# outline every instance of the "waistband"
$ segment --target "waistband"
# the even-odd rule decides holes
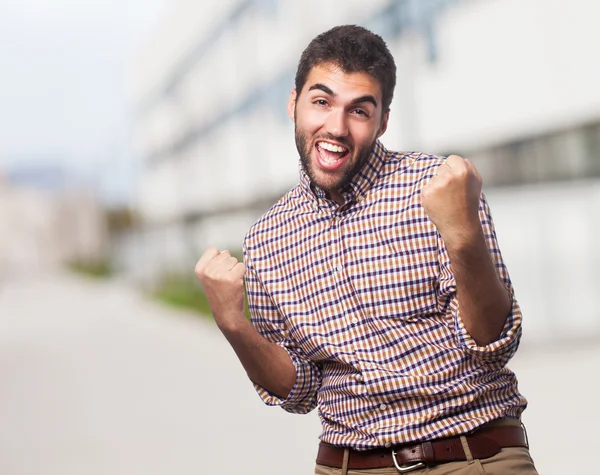
[[[347,468],[352,469],[368,469],[392,467],[396,466],[400,472],[406,472],[446,462],[468,460],[460,438],[464,437],[474,459],[485,459],[498,454],[503,447],[528,447],[526,432],[518,419],[501,419],[484,425],[469,433],[453,437],[437,439],[416,444],[408,444],[362,451],[348,449]],[[339,468],[343,466],[345,452],[347,448],[335,446],[320,442],[316,464]]]

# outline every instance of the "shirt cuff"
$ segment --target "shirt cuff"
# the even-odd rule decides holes
[[[313,410],[317,405],[317,392],[321,382],[321,373],[315,364],[298,356],[294,351],[288,348],[280,341],[278,345],[287,351],[294,365],[296,372],[296,381],[286,399],[276,396],[258,384],[254,383],[254,387],[264,403],[270,406],[278,406],[290,413],[305,414]]]
[[[498,339],[484,346],[479,346],[467,330],[460,315],[457,301],[455,300],[452,305],[452,310],[458,343],[464,350],[474,358],[479,360],[495,368],[500,368],[504,367],[516,352],[518,348],[521,336],[522,330],[521,326],[522,316],[520,308],[517,302],[511,294],[512,306],[503,328]]]

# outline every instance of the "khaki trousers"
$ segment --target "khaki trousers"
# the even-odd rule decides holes
[[[466,461],[449,462],[409,472],[410,475],[422,475],[426,474],[433,475],[538,475],[528,449],[521,447],[510,447],[502,449],[497,455],[484,459],[473,459],[468,448],[466,438],[461,437],[467,457]],[[315,475],[399,475],[396,467],[360,470],[335,468],[317,465],[315,469]],[[497,421],[501,426],[505,421]]]

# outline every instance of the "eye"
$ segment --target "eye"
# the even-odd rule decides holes
[[[313,103],[320,106],[324,106],[328,105],[327,101],[323,99],[316,99]]]
[[[351,111],[353,114],[368,118],[369,116],[369,115],[365,110],[361,109],[355,109]]]

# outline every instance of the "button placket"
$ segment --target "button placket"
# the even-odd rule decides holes
[[[344,284],[340,273],[343,269],[342,265],[339,261],[341,254],[341,238],[339,224],[339,217],[334,214],[331,218],[331,223],[330,227],[332,250],[331,256],[332,260],[331,267],[332,271],[333,283],[339,296],[342,297]],[[339,308],[342,316],[347,316],[347,312],[342,299],[340,298]]]

